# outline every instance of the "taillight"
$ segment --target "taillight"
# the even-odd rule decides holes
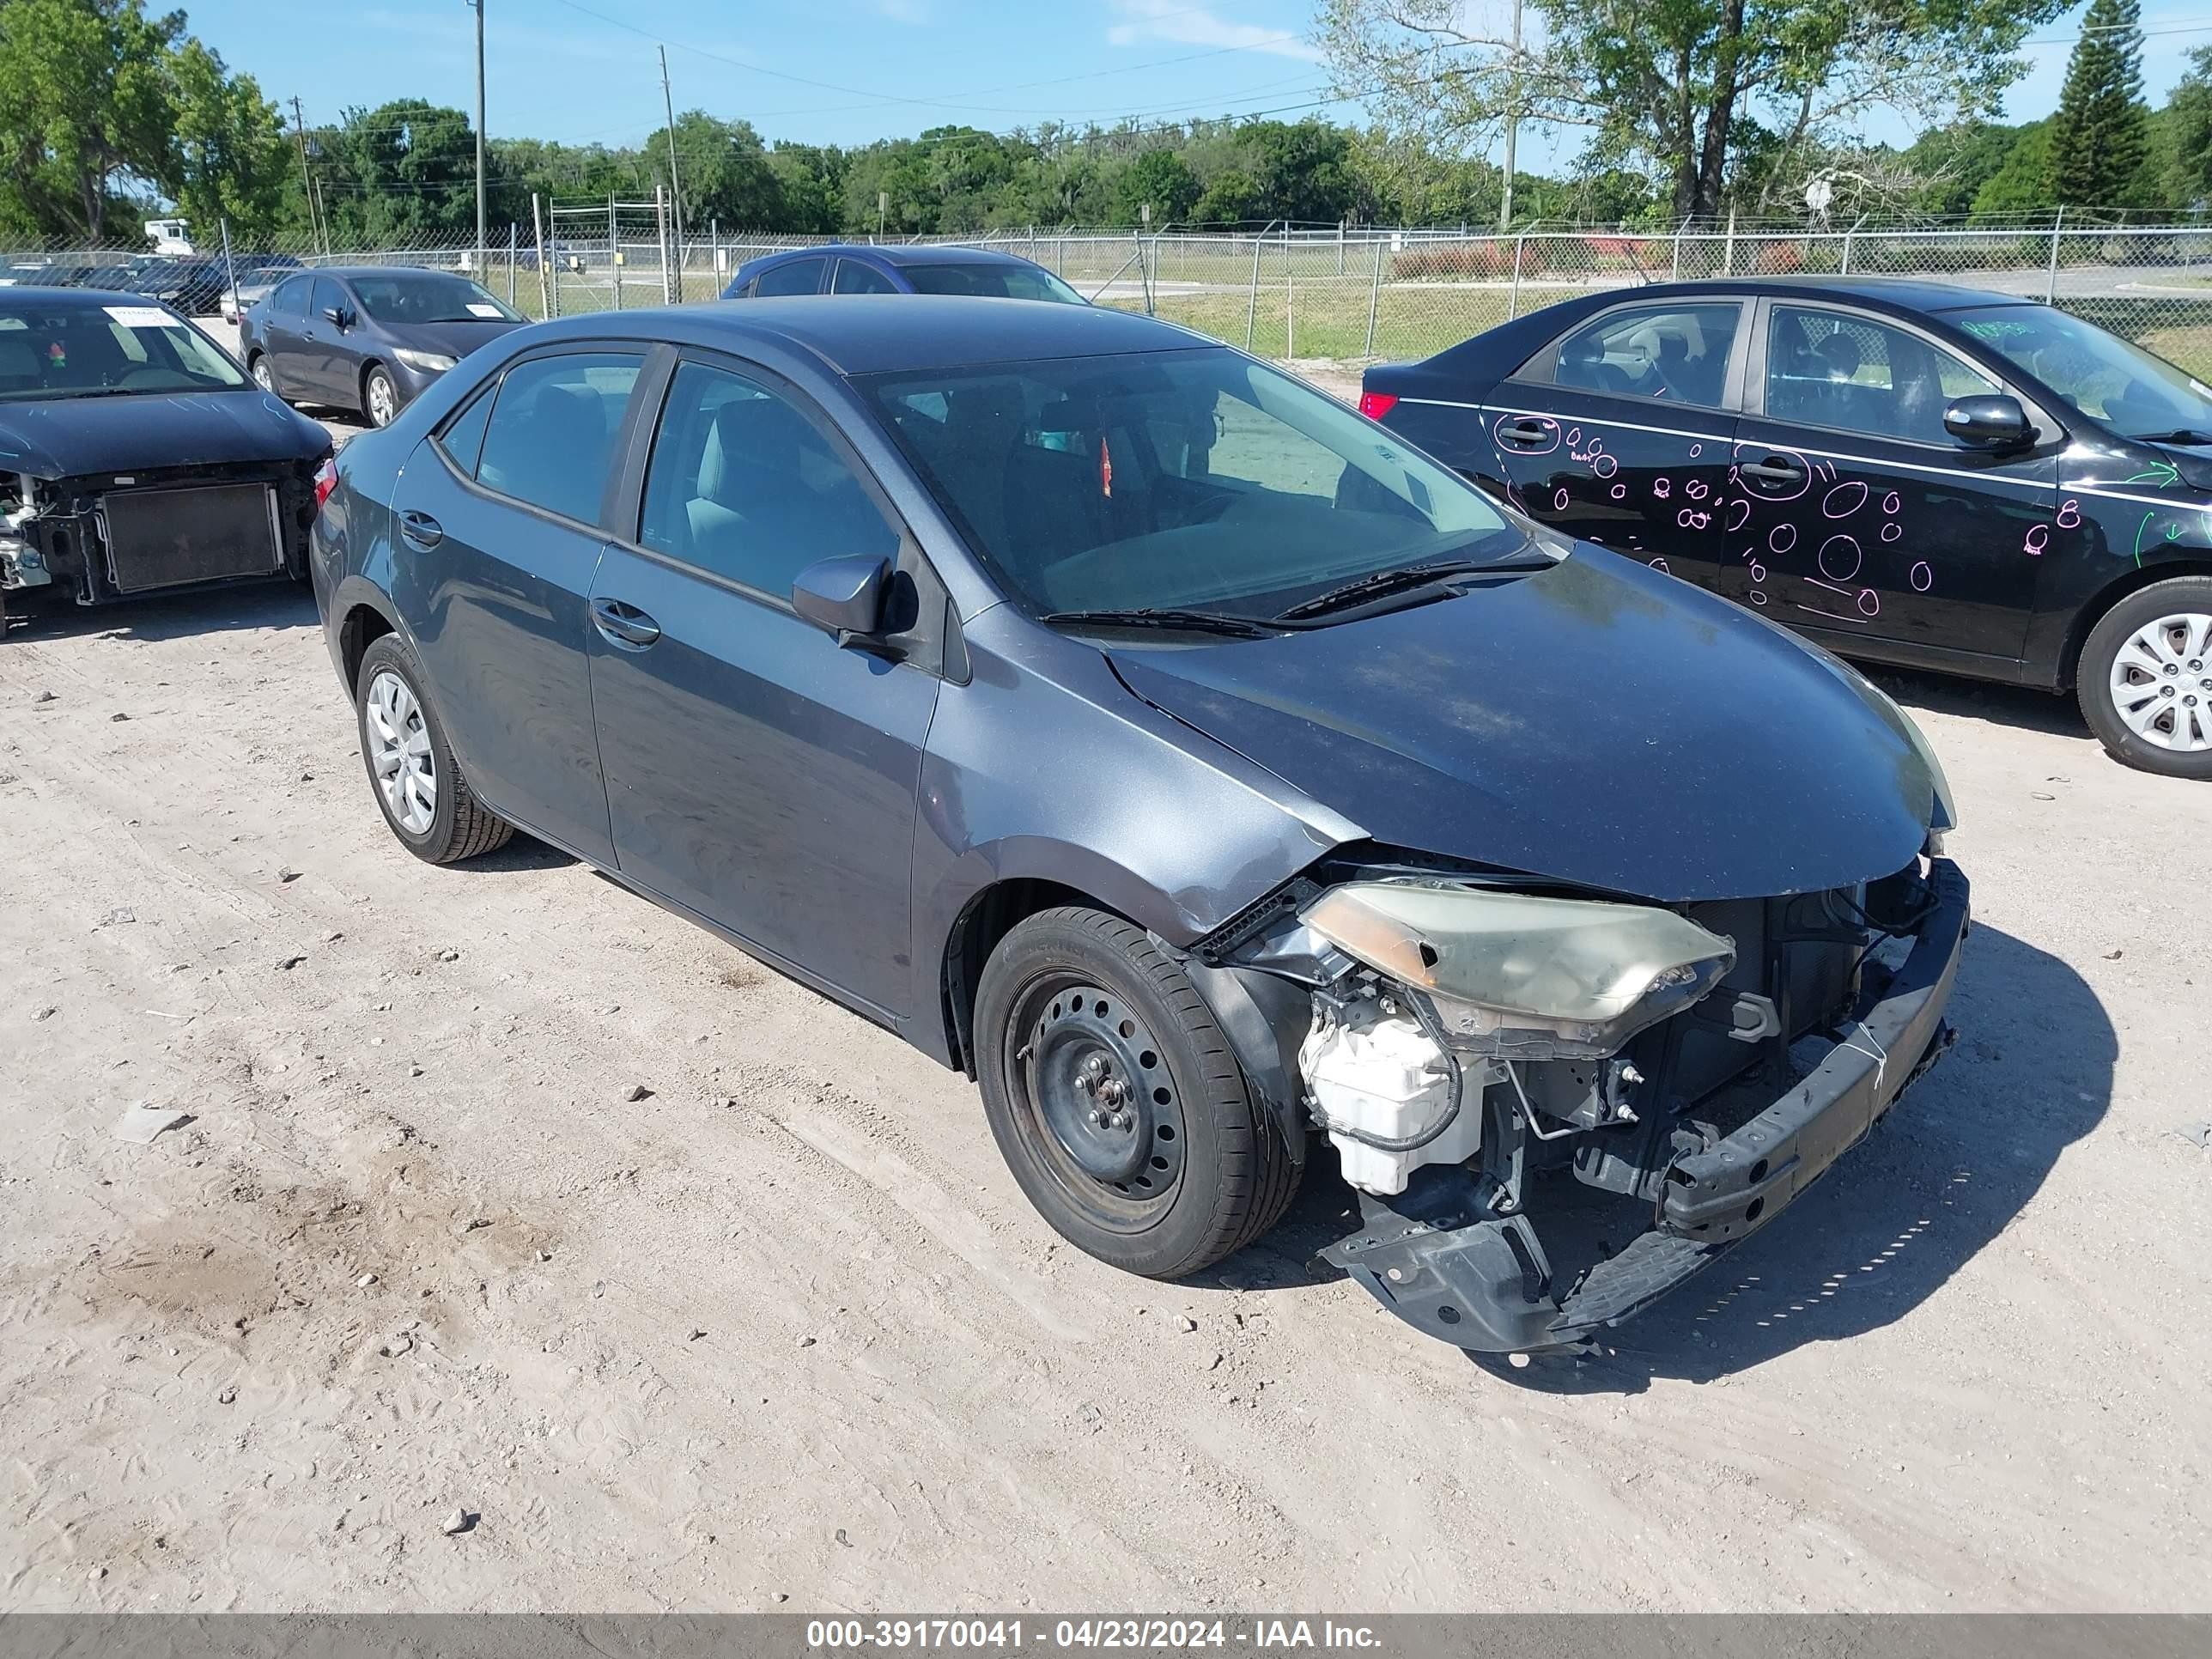
[[[1401,400],[1397,394],[1372,391],[1363,391],[1358,405],[1360,412],[1370,419],[1381,421]]]
[[[335,459],[333,456],[323,461],[315,476],[314,489],[317,508],[320,509],[334,489],[337,482]]]

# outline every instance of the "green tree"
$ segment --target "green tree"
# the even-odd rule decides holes
[[[1998,170],[1980,186],[1972,201],[1972,211],[1984,215],[2018,214],[2050,210],[2053,204],[2051,183],[2053,121],[2050,118],[2014,130],[2014,139]]]
[[[2198,46],[2190,52],[2190,68],[2171,94],[2166,109],[2173,152],[2168,178],[2168,199],[2178,205],[2193,207],[2212,198],[2212,47]]]
[[[463,111],[405,98],[368,110],[347,110],[338,127],[319,143],[331,166],[326,210],[333,238],[368,246],[401,246],[443,240],[473,228],[476,177],[474,131]]]
[[[294,152],[286,142],[277,112],[251,76],[230,75],[220,57],[195,39],[185,39],[173,54],[172,66],[174,131],[173,176],[168,183],[177,207],[204,234],[227,221],[234,235],[251,240],[265,239],[283,220],[287,191],[294,181]]]
[[[183,30],[183,14],[149,20],[137,0],[8,0],[0,6],[0,141],[15,216],[29,219],[48,232],[100,239],[128,185],[161,187],[173,175],[173,114],[169,71],[171,47]]]
[[[1650,165],[1664,173],[1676,215],[1710,217],[1722,211],[1732,161],[1745,147],[1747,122],[1773,139],[1761,170],[1769,204],[1802,181],[1798,159],[1844,140],[1868,112],[1886,108],[1919,119],[1989,116],[2023,67],[2015,52],[2031,28],[2063,10],[2064,0],[1534,0],[1540,19],[1520,49],[1458,0],[1320,0],[1316,27],[1339,92],[1364,102],[1385,126],[1417,132],[1442,149],[1482,154],[1511,112],[1540,125],[1589,129],[1594,166]]]
[[[781,191],[762,139],[749,121],[724,122],[695,108],[677,118],[675,143],[684,221],[695,228],[715,221],[726,227],[750,229],[777,226],[784,217]],[[653,183],[668,185],[669,136],[665,130],[646,146]]]
[[[1215,174],[1193,210],[1191,217],[1197,224],[1218,226],[1233,225],[1256,219],[1260,192],[1255,182],[1239,168],[1228,167]]]
[[[2071,55],[2056,117],[2050,153],[2050,178],[2058,204],[2087,209],[2139,204],[2148,149],[2145,109],[2142,100],[2142,36],[2138,0],[2093,0],[2082,19],[2081,37]]]
[[[1200,184],[1180,154],[1174,149],[1163,147],[1145,151],[1121,172],[1116,188],[1120,223],[1134,224],[1141,220],[1140,207],[1150,206],[1154,226],[1186,219],[1202,192]]]

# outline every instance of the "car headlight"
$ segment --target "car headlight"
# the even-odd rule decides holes
[[[459,359],[449,355],[401,348],[395,349],[394,356],[408,366],[426,373],[442,373],[454,367]]]
[[[1354,882],[1328,890],[1304,911],[1304,921],[1346,955],[1431,997],[1452,1045],[1513,1059],[1601,1058],[1615,1054],[1638,1032],[1702,999],[1727,975],[1737,958],[1734,943],[1669,910],[1630,904],[1554,898],[1461,886],[1408,882]]]

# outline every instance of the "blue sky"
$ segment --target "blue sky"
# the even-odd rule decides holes
[[[1294,119],[1321,100],[1327,76],[1310,41],[1309,0],[487,0],[489,131],[577,142],[634,143],[661,120],[656,42],[666,42],[676,106],[750,119],[766,137],[851,143],[956,120],[999,131],[1054,117],[1074,121],[1278,111]],[[280,101],[298,94],[311,122],[406,94],[467,108],[473,105],[473,15],[465,0],[358,0],[326,21],[271,0],[201,0],[188,11],[193,29]],[[2147,82],[2154,102],[2183,72],[2189,47],[2212,43],[2212,0],[2155,0],[2144,7]],[[2016,120],[2047,113],[2056,101],[2079,10],[2037,33],[2029,75],[2012,90],[2008,112]],[[1577,142],[1570,135],[1523,138],[1524,166],[1559,167]],[[1885,119],[1875,136],[1909,140],[1910,129]],[[1349,117],[1349,107],[1321,106],[1320,112]]]

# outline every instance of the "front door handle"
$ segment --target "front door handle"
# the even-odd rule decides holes
[[[442,527],[433,517],[418,510],[408,510],[401,513],[400,527],[403,537],[413,545],[426,550],[436,547],[443,539]]]
[[[1738,470],[1741,475],[1764,482],[1780,483],[1796,483],[1805,476],[1805,469],[1778,455],[1769,455],[1764,462],[1741,463]]]
[[[596,598],[592,603],[592,621],[602,634],[615,643],[629,648],[641,649],[657,642],[662,633],[658,624],[651,617],[636,608],[617,600]]]

